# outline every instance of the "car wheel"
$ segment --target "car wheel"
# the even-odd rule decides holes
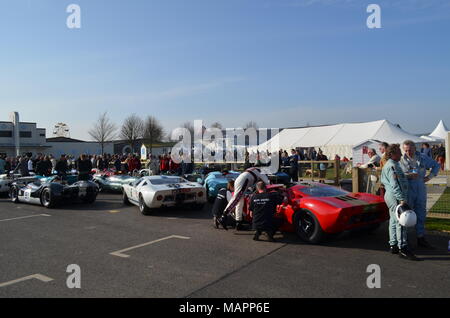
[[[9,192],[9,196],[10,198],[13,203],[19,203],[19,199],[18,197],[19,191],[18,187],[14,186],[12,186]]]
[[[142,196],[142,194],[140,194],[139,197],[139,208],[142,214],[145,215],[150,215],[150,209],[146,204]]]
[[[131,204],[127,195],[125,191],[123,191],[123,204],[127,205],[131,205]]]
[[[53,199],[49,188],[46,188],[42,191],[41,196],[41,203],[44,207],[48,208],[52,208],[54,205],[54,201]]]
[[[299,210],[294,216],[294,220],[295,231],[298,236],[303,240],[309,243],[316,244],[322,241],[325,235],[321,227],[319,222],[315,216],[311,211],[307,210]]]
[[[94,193],[90,194],[88,196],[84,197],[83,202],[89,204],[91,204],[95,202],[96,201],[97,193]]]
[[[103,187],[101,183],[97,181],[95,183],[97,184],[98,188],[98,192],[102,192],[103,191]]]

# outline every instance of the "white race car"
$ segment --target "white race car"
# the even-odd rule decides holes
[[[0,194],[8,194],[10,189],[11,184],[16,181],[24,181],[24,182],[33,180],[36,178],[33,176],[25,177],[21,177],[21,175],[20,174],[10,175],[6,174],[2,174],[1,176],[0,174]]]
[[[0,193],[5,194],[5,193],[9,193],[10,186],[12,182],[12,178],[5,174],[1,175],[0,176]]]
[[[166,207],[181,206],[190,206],[201,210],[206,202],[206,190],[201,184],[194,182],[190,182],[183,178],[175,176],[146,176],[128,184],[123,185],[123,200],[124,204],[133,204],[138,206],[142,214],[146,215],[150,214],[151,209]]]

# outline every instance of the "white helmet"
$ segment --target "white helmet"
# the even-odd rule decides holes
[[[416,225],[417,221],[417,217],[415,212],[406,204],[404,205],[398,205],[396,209],[396,217],[400,225],[404,227],[413,227]]]

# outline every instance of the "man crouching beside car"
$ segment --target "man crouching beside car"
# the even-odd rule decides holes
[[[274,235],[280,224],[279,220],[275,216],[277,206],[283,203],[284,199],[280,193],[276,192],[267,192],[265,182],[259,181],[256,185],[257,192],[251,197],[249,209],[253,215],[253,229],[256,231],[253,240],[258,241],[262,231],[266,233],[270,242],[274,242]]]

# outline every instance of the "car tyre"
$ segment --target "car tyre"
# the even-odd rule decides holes
[[[322,241],[325,237],[325,233],[321,227],[319,222],[316,217],[311,211],[307,210],[299,210],[294,216],[293,222],[295,227],[295,231],[298,236],[304,241],[313,244],[317,244]]]
[[[9,196],[12,202],[15,203],[19,203],[19,197],[18,199],[19,190],[17,186],[13,186],[10,188],[9,195]]]
[[[123,204],[127,205],[131,205],[131,202],[130,202],[128,197],[124,189],[123,192]]]
[[[99,193],[104,191],[103,187],[101,183],[97,181],[95,181],[96,184],[98,188],[98,191]]]
[[[49,208],[53,208],[55,204],[54,205],[54,200],[50,190],[49,188],[44,188],[41,194],[41,203],[44,207]]]
[[[139,197],[139,206],[140,212],[144,215],[150,215],[151,210],[150,209],[146,204],[142,196],[142,194],[140,194]]]

